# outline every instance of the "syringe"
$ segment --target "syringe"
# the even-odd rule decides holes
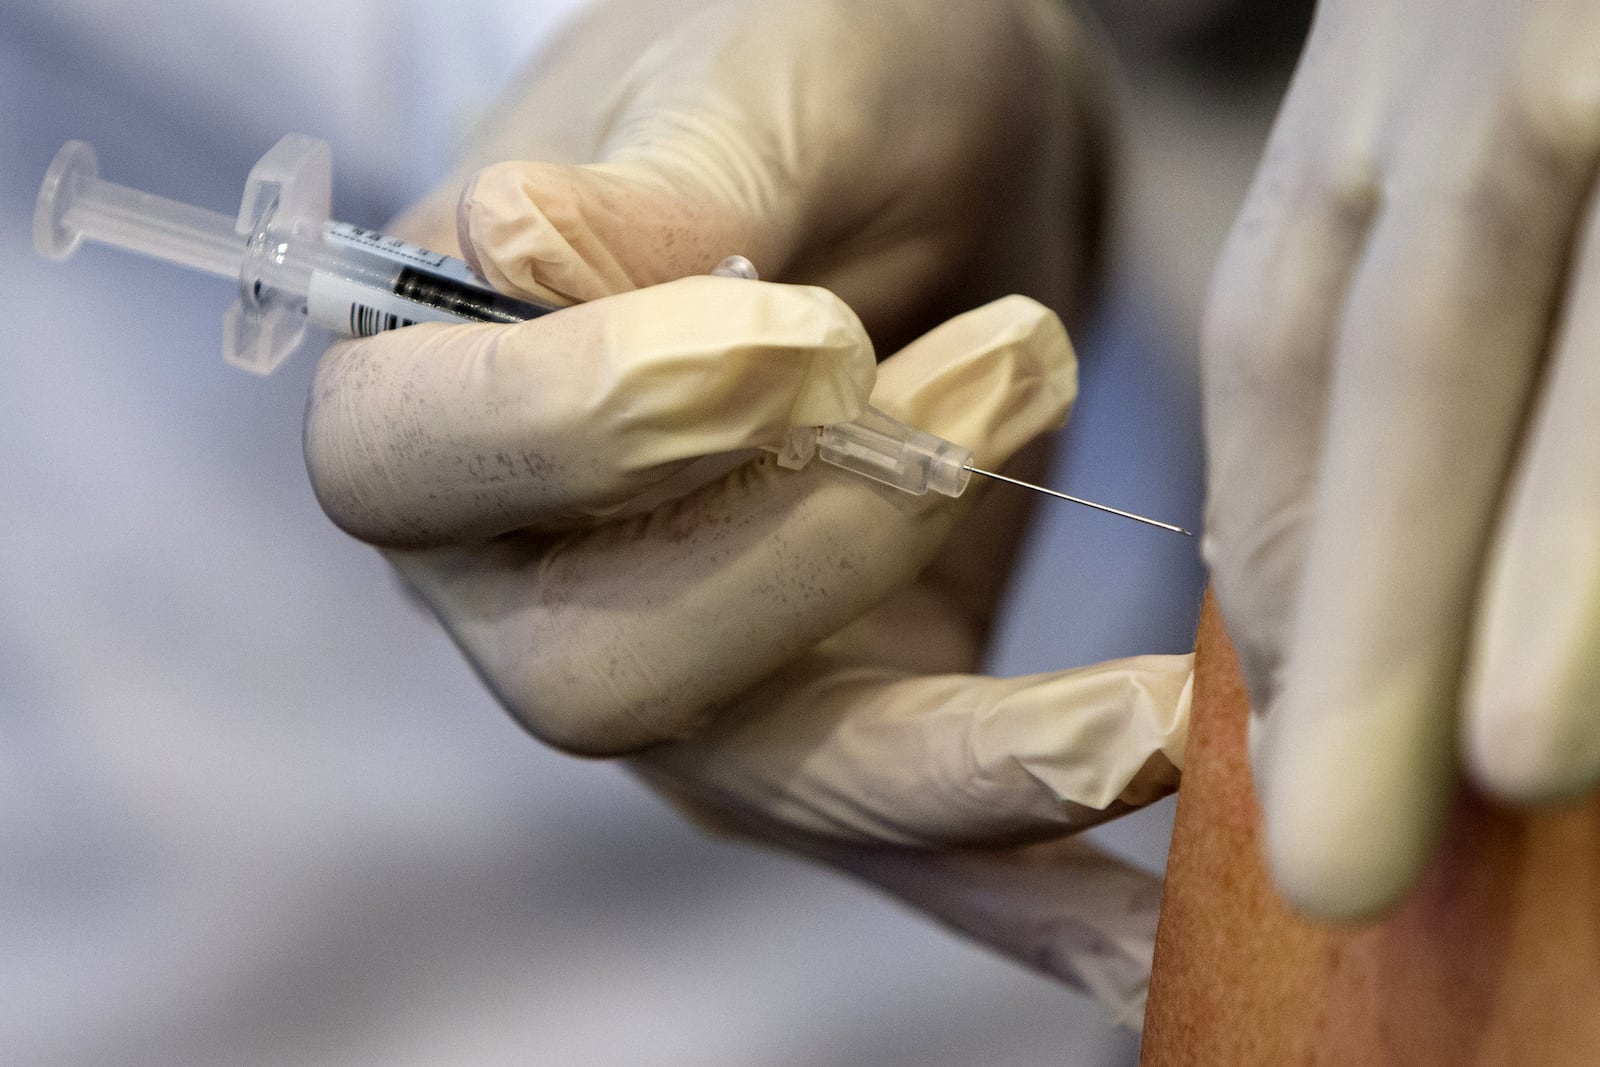
[[[309,323],[345,336],[364,336],[421,322],[517,322],[560,310],[558,305],[512,298],[493,289],[464,262],[364,228],[330,220],[332,152],[326,143],[297,133],[284,136],[250,171],[236,218],[102,180],[91,145],[70,141],[57,153],[42,182],[33,223],[35,249],[46,258],[66,259],[85,238],[239,281],[239,298],[224,315],[223,356],[230,363],[260,375],[270,374],[302,343]],[[853,423],[796,429],[778,452],[780,465],[799,468],[814,457],[907,492],[960,496],[975,473],[1188,536],[1180,527],[978,469],[970,450],[908,426],[873,408]],[[755,278],[755,270],[744,257],[730,256],[714,273]]]

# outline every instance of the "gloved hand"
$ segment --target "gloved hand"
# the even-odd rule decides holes
[[[1476,785],[1510,801],[1541,801],[1590,789],[1600,771],[1600,331],[1600,231],[1594,218],[1600,142],[1600,6],[1590,2],[1328,0],[1323,4],[1250,193],[1216,272],[1205,340],[1209,498],[1205,554],[1258,711],[1252,743],[1272,867],[1284,894],[1306,913],[1335,919],[1368,915],[1408,889],[1433,846],[1463,761]]]
[[[307,416],[307,460],[320,501],[344,529],[384,547],[503,702],[534,734],[570,752],[632,757],[641,774],[707,821],[798,850],[864,876],[965,931],[1137,1014],[1154,926],[1154,881],[1061,836],[1162,795],[1174,787],[1187,718],[1190,657],[1144,657],[1063,674],[1006,680],[971,677],[1022,515],[1017,495],[972,488],[960,501],[907,495],[818,464],[797,473],[760,458],[686,491],[693,457],[782,441],[788,427],[851,419],[868,402],[999,464],[1063,420],[1075,393],[1075,362],[1057,315],[1020,295],[989,303],[928,331],[874,371],[873,342],[917,332],[971,295],[1022,287],[1064,303],[1084,262],[1071,241],[1052,243],[1063,191],[1090,185],[1081,96],[1059,80],[1078,44],[1052,4],[1032,0],[946,8],[929,0],[713,4],[704,17],[652,28],[658,5],[609,4],[555,48],[553,64],[497,118],[477,156],[600,158],[598,165],[500,164],[481,171],[457,204],[439,193],[399,225],[404,235],[448,249],[452,217],[465,254],[502,289],[589,303],[511,328],[419,326],[330,349],[320,368]],[[619,85],[583,134],[542,126],[555,101],[594,100],[593,85]],[[861,311],[818,288],[697,276],[731,252],[748,253],[768,279],[825,282]],[[652,43],[633,64],[615,36],[620,27]]]

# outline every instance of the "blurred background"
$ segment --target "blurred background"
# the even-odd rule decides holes
[[[619,769],[551,754],[514,727],[376,556],[324,520],[304,478],[298,437],[311,353],[264,381],[223,366],[217,348],[231,284],[90,246],[62,265],[36,259],[28,236],[38,179],[65,139],[93,142],[107,178],[232,214],[250,166],[286,130],[334,144],[336,217],[376,227],[444,173],[460,134],[583,0],[236,3],[212,0],[0,0],[0,289],[7,341],[0,414],[0,1063],[25,1065],[284,1064],[518,1064],[778,1067],[1133,1064],[1138,1045],[1084,998],[962,942],[869,890],[799,861],[698,835]],[[1199,528],[1201,466],[1193,341],[1210,262],[1244,187],[1304,26],[1307,5],[1215,0],[1107,0],[1100,14],[1122,58],[1127,159],[1105,305],[1080,341],[1084,390],[1050,485]],[[1009,675],[1150,651],[1188,651],[1202,583],[1196,544],[1067,505],[1044,506],[1019,573],[992,667]],[[1160,867],[1171,801],[1096,834],[1123,855]]]

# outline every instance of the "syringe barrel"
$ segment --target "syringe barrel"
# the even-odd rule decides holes
[[[518,322],[556,310],[556,305],[537,303],[506,296],[492,289],[459,260],[374,231],[342,223],[324,222],[313,232],[285,242],[263,242],[269,257],[263,264],[262,281],[304,299],[308,320],[338,333],[361,336],[420,322]]]

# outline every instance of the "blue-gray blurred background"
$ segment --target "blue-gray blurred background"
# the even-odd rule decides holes
[[[446,171],[455,142],[503,82],[583,0],[412,2],[0,1],[0,360],[0,1063],[21,1065],[508,1064],[776,1067],[1132,1064],[1137,1045],[1085,999],[962,942],[869,890],[798,861],[698,835],[618,769],[546,752],[509,722],[375,554],[342,536],[319,514],[300,465],[300,414],[314,360],[305,354],[267,381],[225,367],[216,353],[231,285],[95,247],[60,265],[35,258],[28,240],[33,198],[51,155],[69,137],[94,143],[106,177],[232,214],[249,166],[286,130],[333,142],[338,217],[377,226]],[[1247,179],[1297,27],[1261,34],[1271,5],[1141,0],[1102,11],[1124,57],[1128,153],[1106,306],[1080,341],[1084,390],[1051,484],[1196,527],[1201,503],[1194,336],[1208,265]],[[1016,583],[992,669],[1018,674],[1140,652],[1188,650],[1202,579],[1194,543],[1062,504],[1044,509]],[[1155,868],[1164,852],[1171,801],[1099,834],[1115,848]]]

